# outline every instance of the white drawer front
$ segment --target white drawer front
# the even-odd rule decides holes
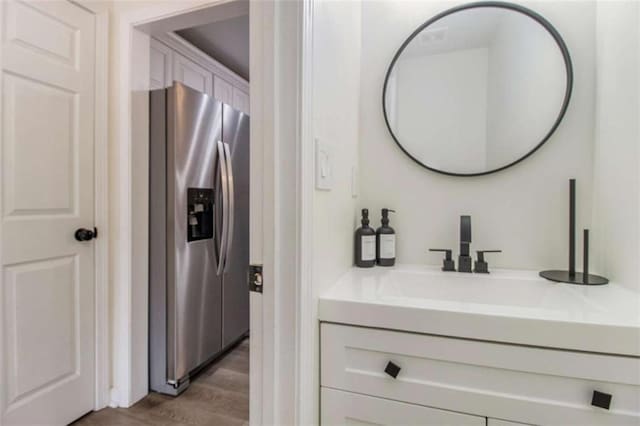
[[[485,426],[485,418],[399,402],[327,388],[321,388],[321,422],[322,426],[361,425],[381,425],[398,426],[402,425],[449,426]]]
[[[531,426],[521,423],[519,423],[508,421],[496,419],[488,418],[487,421],[487,426]]]
[[[478,415],[543,425],[562,424],[621,424],[640,425],[640,359],[580,353],[465,340],[323,323],[321,327],[321,385],[328,387]],[[595,390],[613,395],[610,410],[593,407],[590,401]],[[401,368],[395,380],[383,371],[390,360]]]

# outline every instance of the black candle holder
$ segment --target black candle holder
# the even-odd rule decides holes
[[[570,179],[569,216],[569,270],[547,270],[539,273],[540,276],[552,281],[566,283],[582,285],[603,285],[609,282],[607,278],[589,273],[589,229],[583,229],[583,272],[575,272],[575,235],[576,213],[576,179]]]

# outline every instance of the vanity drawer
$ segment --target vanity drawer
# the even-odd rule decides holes
[[[392,426],[405,425],[462,426],[486,426],[486,418],[442,410],[364,395],[326,388],[321,388],[321,426],[333,426],[365,424],[386,425]]]
[[[640,360],[635,358],[574,352],[468,340],[332,324],[321,323],[321,385],[327,387],[477,415],[535,424],[613,424],[640,425]],[[591,405],[594,390],[612,395],[610,409],[597,408]],[[401,368],[396,378],[384,372],[390,362]]]

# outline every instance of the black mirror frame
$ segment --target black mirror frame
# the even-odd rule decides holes
[[[568,48],[558,31],[542,16],[528,8],[508,2],[492,1],[480,1],[466,4],[449,9],[436,15],[418,27],[403,43],[395,54],[389,66],[385,77],[382,95],[382,107],[386,126],[391,136],[400,149],[410,158],[419,165],[431,171],[451,176],[467,177],[487,175],[501,171],[517,164],[529,157],[548,141],[560,124],[566,113],[571,97],[573,86],[573,67]],[[424,164],[405,149],[394,134],[389,122],[385,103],[388,82],[392,69],[400,56],[409,43],[424,29],[446,16],[464,10],[484,7],[501,8],[512,10],[525,15],[537,21],[553,37],[561,52],[565,64],[567,85],[564,98],[560,112],[552,127],[538,144],[527,153],[518,159],[508,164],[495,169],[477,173],[455,173],[437,169]]]

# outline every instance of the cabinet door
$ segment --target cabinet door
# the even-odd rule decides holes
[[[234,87],[233,90],[233,105],[232,103],[233,108],[246,114],[249,115],[249,95],[238,88]]]
[[[214,75],[214,89],[213,94],[215,99],[232,106],[234,105],[233,100],[233,87],[230,83],[216,75]]]
[[[181,55],[175,52],[174,53],[174,79],[194,89],[211,96],[212,94],[212,74],[201,66]]]
[[[640,361],[636,358],[545,349],[457,339],[326,323],[321,323],[321,386],[439,408],[521,421],[533,424],[563,424],[564,419],[572,418],[572,424],[590,425],[607,424],[639,426],[640,412],[640,376],[629,372],[639,372]],[[591,406],[595,390],[612,396],[610,410]],[[384,372],[390,361],[402,369],[395,380]]]
[[[442,410],[390,400],[342,391],[323,387],[321,391],[321,424],[326,426],[349,425],[387,425],[392,426],[399,425],[468,426],[485,426],[486,418]]]
[[[533,425],[523,423],[513,422],[511,421],[488,418],[487,421],[487,426],[531,426]]]
[[[150,47],[150,87],[152,90],[165,88],[171,86],[173,81],[172,72],[172,57],[173,53],[171,49],[158,41],[151,38]]]

